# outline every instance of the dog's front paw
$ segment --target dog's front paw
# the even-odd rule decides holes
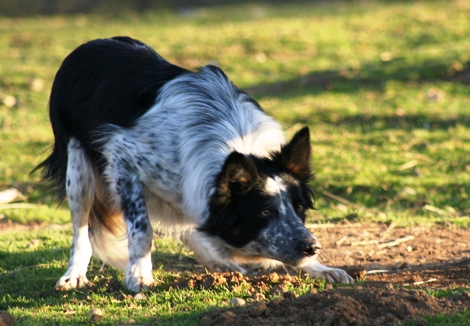
[[[134,263],[129,262],[126,272],[124,286],[128,289],[132,291],[137,292],[148,289],[154,285],[154,280],[152,274],[152,264],[150,258],[150,254],[148,257],[139,259]]]
[[[82,275],[74,273],[70,274],[70,275],[66,274],[59,279],[56,284],[55,289],[59,291],[64,291],[76,288],[78,288],[86,286],[89,282],[86,276],[87,275]]]
[[[142,290],[147,290],[151,288],[154,284],[154,280],[152,276],[142,276],[126,275],[124,286],[128,289],[135,292],[139,292]]]
[[[318,271],[310,271],[306,270],[310,276],[310,277],[315,278],[323,278],[329,283],[337,283],[354,284],[354,279],[345,272],[344,270],[336,268],[328,268],[328,270]]]
[[[323,278],[329,283],[337,283],[354,284],[354,279],[349,275],[344,270],[336,268],[332,268],[325,266],[316,260],[312,258],[302,265],[303,271],[307,273],[311,278]]]

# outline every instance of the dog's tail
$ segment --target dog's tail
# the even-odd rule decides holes
[[[53,121],[51,116],[51,120],[55,141],[50,155],[42,162],[33,169],[30,174],[31,174],[38,170],[43,170],[42,175],[42,179],[48,182],[50,186],[54,188],[56,191],[59,203],[63,201],[66,195],[66,188],[65,181],[66,183],[67,160],[67,149],[70,138],[63,125],[58,121]],[[52,102],[51,104],[51,111],[52,109]]]
[[[95,174],[96,178],[96,187],[93,202],[89,216],[89,237],[93,250],[93,255],[101,260],[105,263],[121,270],[125,270],[128,262],[129,256],[127,230],[124,218],[120,210],[113,205],[106,187],[100,176]]]
[[[93,251],[93,255],[98,258],[106,264],[119,269],[125,271],[127,266],[129,257],[128,242],[126,232],[125,225],[121,228],[121,232],[117,234],[110,231],[105,225],[100,222],[101,218],[97,218],[92,213],[91,215],[92,221],[89,230],[89,236]],[[118,214],[113,216],[109,216],[110,219],[120,220],[124,223],[122,215]]]

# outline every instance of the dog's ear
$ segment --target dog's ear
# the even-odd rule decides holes
[[[224,201],[230,200],[239,196],[241,196],[248,192],[253,186],[258,176],[257,169],[252,158],[237,152],[232,152],[227,158],[224,164],[218,179],[217,188],[217,193],[219,200]]]
[[[304,181],[308,180],[311,176],[310,161],[311,153],[310,136],[309,127],[305,127],[296,133],[290,142],[282,147],[281,152],[281,156],[282,164],[293,174],[297,177]]]

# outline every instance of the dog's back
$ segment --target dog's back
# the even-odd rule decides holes
[[[50,109],[50,118],[55,138],[55,143],[51,155],[35,169],[44,168],[44,177],[53,182],[57,189],[60,201],[64,198],[67,160],[67,146],[71,137],[75,137],[82,143],[91,159],[99,162],[100,156],[93,147],[93,135],[97,128],[105,124],[111,124],[124,127],[130,127],[154,103],[159,89],[168,81],[188,71],[169,63],[162,58],[151,48],[139,41],[126,37],[113,37],[115,38],[93,40],[78,47],[65,59],[57,73],[52,87],[49,105]]]

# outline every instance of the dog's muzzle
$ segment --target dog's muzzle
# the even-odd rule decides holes
[[[302,252],[304,256],[309,257],[315,255],[317,250],[321,248],[321,246],[317,241],[315,238],[308,238],[303,240],[298,243],[297,249]]]

